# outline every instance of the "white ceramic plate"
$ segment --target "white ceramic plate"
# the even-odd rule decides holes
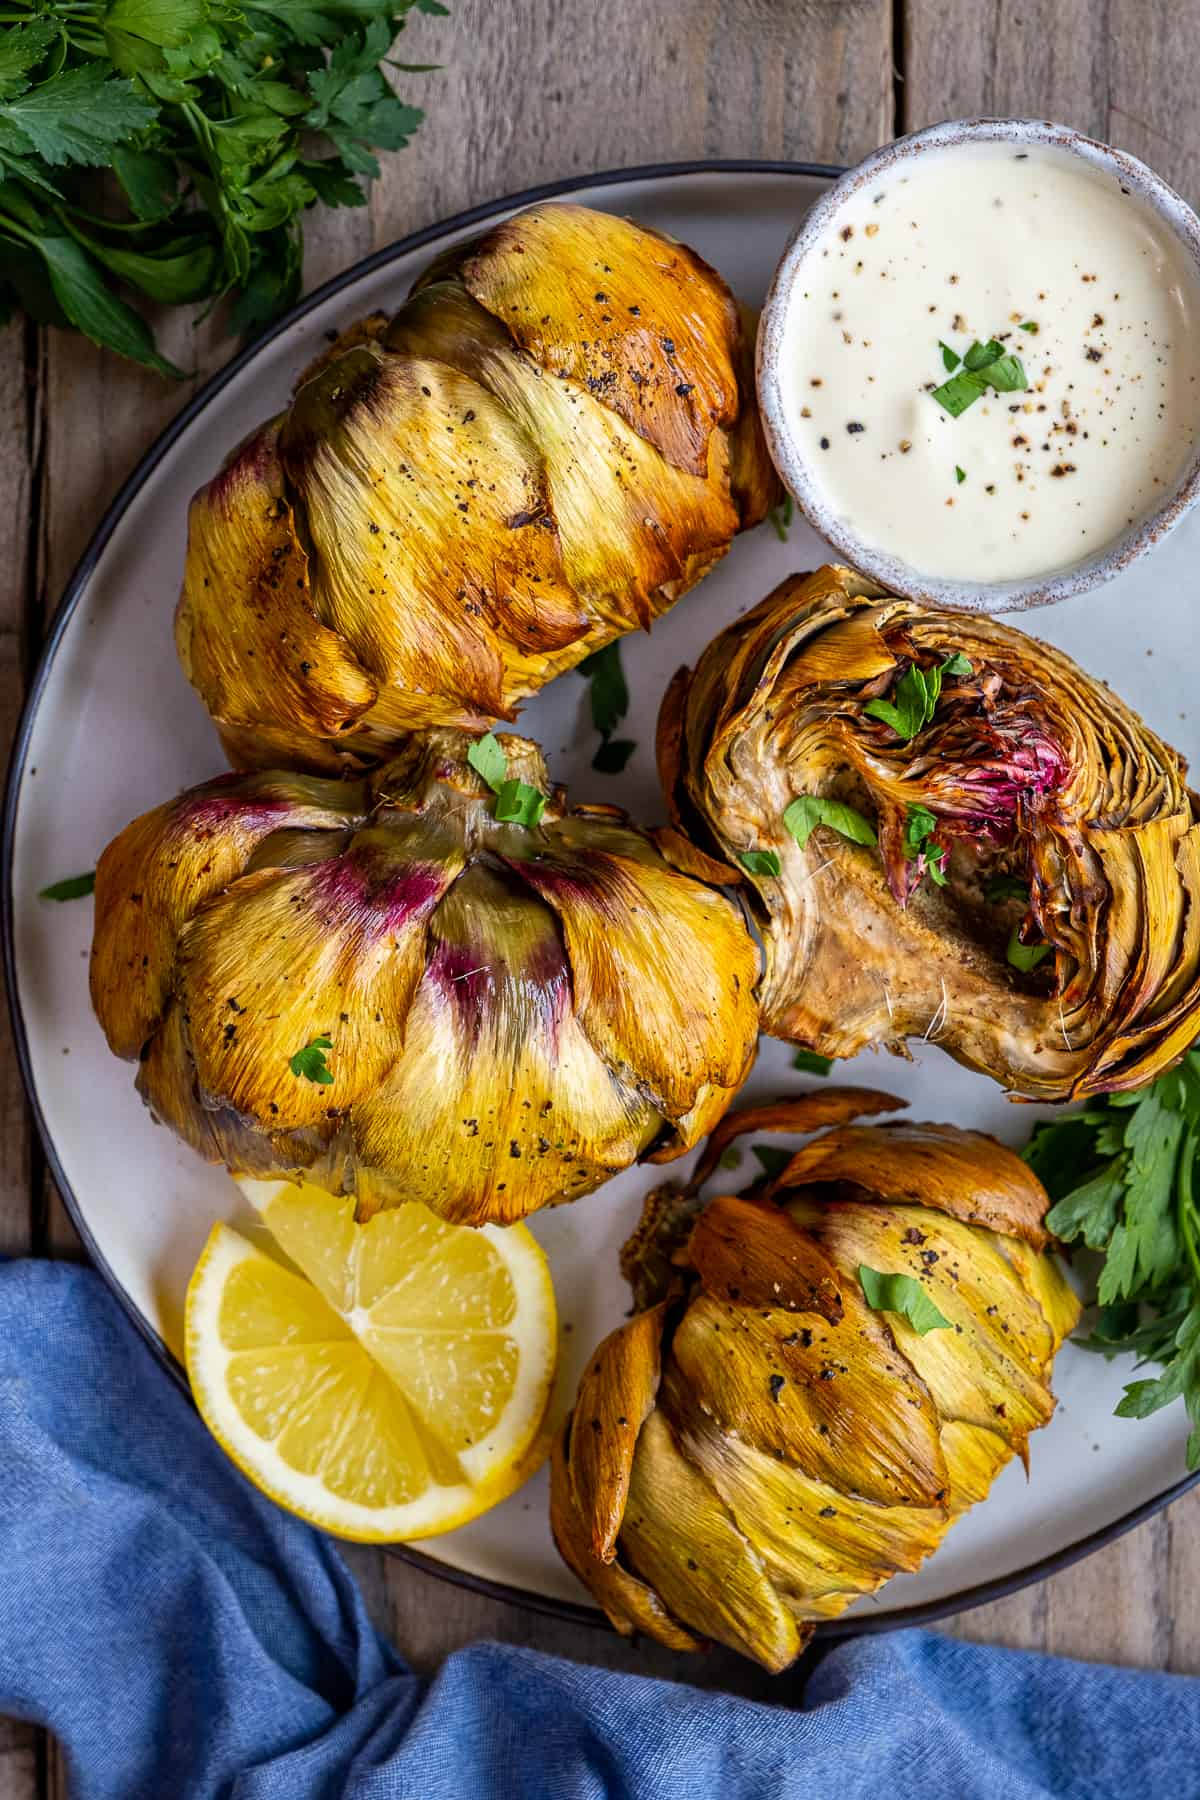
[[[5,825],[6,948],[21,1057],[53,1169],[86,1243],[154,1347],[178,1358],[186,1280],[214,1219],[242,1217],[234,1186],[154,1125],[135,1094],[132,1068],[110,1057],[89,1008],[86,977],[92,902],[55,905],[36,899],[44,885],[94,866],[99,850],[132,816],[222,767],[215,734],[175,661],[170,623],[183,560],[186,500],[247,431],[286,401],[294,376],[324,344],[327,332],[374,308],[394,308],[430,255],[517,203],[509,200],[380,253],[313,297],[273,335],[211,382],[140,466],[108,514],[73,580],[37,680],[14,761]],[[1139,1423],[1112,1417],[1129,1369],[1067,1347],[1055,1370],[1060,1406],[1051,1426],[1033,1438],[1031,1479],[1014,1464],[918,1574],[897,1579],[850,1615],[850,1626],[882,1625],[945,1612],[1015,1586],[1089,1549],[1183,1490],[1185,1423],[1180,1407]],[[768,525],[737,541],[729,558],[646,637],[626,643],[637,754],[620,779],[594,774],[584,680],[567,674],[526,710],[522,727],[540,740],[575,800],[616,800],[648,823],[663,817],[651,751],[657,704],[669,674],[787,573],[823,561],[826,548],[799,522],[783,544]],[[1038,614],[1037,631],[1076,654],[1195,759],[1200,739],[1187,707],[1194,666],[1194,584],[1200,552],[1200,511],[1150,557],[1107,587]],[[723,164],[600,176],[573,187],[577,199],[644,220],[695,245],[746,299],[758,302],[794,224],[827,182],[820,170]],[[550,1257],[564,1321],[562,1385],[572,1391],[584,1356],[628,1310],[615,1256],[658,1172],[632,1170],[595,1195],[531,1222]],[[424,1548],[423,1558],[452,1577],[503,1586],[536,1605],[571,1608],[587,1600],[551,1546],[545,1473],[485,1518]],[[1009,1104],[994,1084],[959,1068],[933,1046],[908,1064],[862,1057],[839,1073],[850,1081],[889,1088],[911,1101],[915,1115],[980,1127],[1020,1144],[1037,1111]],[[785,1046],[765,1042],[746,1097],[759,1098],[803,1087]]]

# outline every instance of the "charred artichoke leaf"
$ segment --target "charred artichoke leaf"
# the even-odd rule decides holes
[[[582,1522],[590,1531],[592,1554],[605,1564],[613,1561],[629,1488],[630,1473],[639,1432],[655,1403],[660,1379],[660,1346],[668,1307],[663,1302],[623,1324],[603,1341],[589,1361],[580,1382],[573,1413],[570,1477],[575,1503]]]
[[[420,289],[398,316],[388,334],[389,348],[451,364],[483,387],[537,446],[544,466],[548,523],[556,530],[567,581],[586,606],[584,628],[597,620],[608,626],[607,637],[630,628],[630,605],[645,628],[724,551],[740,523],[729,490],[729,451],[723,434],[713,434],[705,467],[696,473],[674,468],[618,418],[597,394],[565,377],[553,381],[513,347],[506,333],[454,283]],[[593,629],[588,643],[600,642]]]
[[[426,966],[409,1014],[404,1053],[387,1082],[355,1108],[353,1123],[360,1219],[383,1205],[419,1199],[459,1224],[510,1223],[550,1201],[575,1198],[633,1161],[659,1128],[660,1117],[649,1100],[610,1071],[583,1030],[572,1003],[571,963],[550,911],[514,876],[476,863],[453,886],[430,921]],[[388,1179],[387,1170],[407,1171],[402,1194]]]
[[[725,1150],[742,1135],[762,1132],[811,1133],[866,1115],[897,1110],[907,1103],[879,1090],[852,1088],[827,1088],[729,1112],[711,1132],[689,1185],[694,1189],[701,1187],[715,1171]]]
[[[505,696],[501,642],[514,635],[548,653],[583,636],[588,624],[565,577],[538,448],[506,409],[472,379],[439,362],[361,348],[347,353],[299,391],[282,431],[281,451],[288,477],[301,501],[316,556],[313,598],[320,619],[353,645],[387,697],[391,722],[410,727],[512,714]]]
[[[360,822],[366,803],[365,791],[357,784],[332,783],[300,775],[271,774],[244,778],[223,776],[137,818],[107,846],[97,864],[95,925],[90,964],[91,1001],[115,1055],[136,1058],[168,1001],[178,934],[195,910],[242,873],[259,843],[286,826],[333,836]]]
[[[706,1639],[691,1632],[673,1618],[655,1590],[615,1561],[603,1562],[592,1551],[589,1533],[579,1514],[567,1460],[573,1437],[573,1421],[569,1418],[564,1432],[557,1436],[552,1451],[550,1521],[555,1543],[566,1564],[595,1597],[618,1632],[627,1637],[639,1631],[675,1650],[697,1650],[706,1647]]]
[[[218,476],[197,493],[190,504],[184,583],[176,615],[176,646],[187,678],[199,689],[218,724],[234,728],[254,724],[278,730],[289,744],[301,733],[330,739],[351,728],[377,699],[377,682],[337,631],[318,618],[312,593],[310,561],[289,500],[278,448],[279,421],[272,422],[237,449]]]
[[[769,1202],[741,1196],[717,1196],[698,1218],[688,1244],[687,1259],[709,1294],[720,1300],[756,1307],[779,1308],[786,1312],[816,1312],[828,1323],[837,1324],[843,1316],[839,1272],[808,1231],[790,1228],[790,1220]]]
[[[802,1630],[769,1581],[762,1562],[709,1482],[680,1452],[666,1419],[653,1411],[639,1433],[622,1533],[622,1548],[636,1572],[651,1585],[674,1615],[692,1628],[752,1656],[771,1669],[780,1670],[794,1660],[811,1630]]]
[[[811,1183],[847,1183],[892,1202],[907,1201],[937,1209],[959,1220],[1023,1238],[1039,1251],[1048,1240],[1042,1223],[1046,1206],[1045,1191],[1025,1161],[990,1136],[953,1126],[903,1120],[867,1127],[849,1125],[830,1132],[800,1150],[779,1177],[774,1197],[786,1200],[784,1191]]]
[[[663,1403],[684,1452],[706,1476],[759,1556],[778,1590],[813,1618],[837,1616],[852,1598],[875,1591],[895,1573],[914,1571],[939,1544],[946,1530],[947,1504],[889,1506],[862,1499],[842,1486],[823,1483],[793,1469],[749,1443],[713,1426],[669,1377]],[[1001,1460],[1007,1460],[1007,1446],[999,1445]]]
[[[723,1090],[721,1109],[740,1084],[754,1053],[755,1033],[744,1004],[758,977],[758,955],[733,906],[723,896],[695,883],[682,881],[658,859],[641,854],[592,849],[582,844],[508,858],[509,866],[554,910],[562,929],[571,966],[577,1013],[589,1040],[613,1070],[645,1092],[669,1120],[683,1120],[704,1085]]]
[[[433,859],[418,827],[406,831],[365,831],[344,854],[297,870],[264,870],[241,878],[196,913],[180,937],[178,982],[201,1092],[271,1130],[310,1126],[373,1095],[402,1051],[410,1003],[424,972],[426,922],[464,864],[461,849]],[[333,1082],[328,1087],[296,1077],[289,1064],[293,1054],[321,1034],[334,1039],[327,1059]]]
[[[567,376],[595,394],[671,464],[702,475],[713,427],[731,425],[738,413],[738,394],[731,367],[742,333],[735,303],[720,277],[689,248],[631,221],[568,203],[533,207],[498,226],[472,248],[461,264],[461,279],[474,298],[503,323],[515,342],[551,377]]]
[[[990,1233],[920,1206],[862,1204],[827,1200],[793,1203],[792,1217],[813,1233],[842,1273],[848,1287],[860,1266],[916,1279],[952,1328],[919,1333],[898,1313],[881,1314],[896,1345],[927,1388],[941,1419],[958,1419],[993,1431],[1021,1454],[1030,1431],[1047,1422],[1055,1408],[1045,1377],[1060,1342],[1043,1310],[1021,1282],[998,1239]]]
[[[765,1313],[698,1292],[676,1328],[671,1357],[704,1412],[766,1453],[818,1480],[842,1485],[879,1505],[935,1504],[946,1490],[947,1477],[938,1434],[938,1417],[928,1390],[900,1351],[881,1319],[843,1282],[844,1317],[836,1326],[819,1317],[780,1310]]]

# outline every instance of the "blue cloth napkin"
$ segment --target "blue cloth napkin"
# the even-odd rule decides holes
[[[430,1685],[418,1680],[372,1628],[353,1580],[331,1543],[260,1498],[227,1461],[90,1270],[21,1261],[0,1267],[0,1711],[48,1725],[65,1744],[73,1800],[680,1800],[1129,1800],[1180,1800],[1200,1792],[1200,1682],[977,1647],[914,1630],[847,1641],[814,1662],[797,1706],[765,1705],[486,1643],[451,1656]]]

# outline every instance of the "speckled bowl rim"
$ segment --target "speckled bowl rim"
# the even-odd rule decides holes
[[[986,613],[1012,612],[1055,603],[1102,584],[1152,549],[1200,499],[1200,428],[1189,460],[1169,497],[1104,548],[1068,568],[1015,580],[969,582],[932,577],[879,547],[865,543],[838,518],[823,497],[786,421],[784,344],[799,270],[811,247],[850,198],[901,163],[930,149],[989,142],[1056,147],[1117,178],[1122,186],[1164,221],[1191,262],[1200,285],[1200,221],[1187,202],[1137,158],[1061,124],[1040,120],[979,118],[938,123],[880,147],[848,172],[825,193],[797,229],[777,266],[760,319],[756,356],[758,398],[768,447],[781,477],[814,528],[854,566],[890,590],[933,605]]]

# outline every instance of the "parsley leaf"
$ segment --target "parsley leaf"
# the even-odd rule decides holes
[[[768,1178],[776,1178],[792,1161],[795,1151],[765,1144],[756,1144],[751,1147]]]
[[[537,788],[516,779],[506,779],[499,788],[493,813],[498,822],[509,822],[532,828],[541,820],[546,806],[546,796]]]
[[[973,664],[960,652],[955,652],[940,665],[930,670],[922,669],[914,663],[901,676],[894,687],[894,700],[872,699],[864,708],[865,713],[886,723],[904,740],[910,741],[933,719],[940,696],[945,676],[962,676],[973,674]]]
[[[1022,942],[1020,936],[1020,927],[1019,923],[1012,928],[1006,947],[1006,960],[1011,966],[1021,972],[1028,972],[1034,969],[1047,957],[1052,954],[1052,946],[1043,942],[1028,945]]]
[[[956,484],[960,485],[966,481],[966,471],[956,464],[955,469]]]
[[[494,734],[489,732],[468,746],[467,761],[496,795],[493,814],[498,822],[513,823],[528,827],[535,826],[543,816],[547,801],[546,796],[538,789],[518,779],[508,777],[506,755]]]
[[[893,1312],[905,1318],[917,1333],[923,1336],[934,1329],[949,1329],[951,1325],[929,1296],[921,1282],[905,1274],[885,1274],[860,1264],[858,1274],[868,1306],[873,1310]]]
[[[833,1068],[833,1060],[805,1048],[800,1048],[795,1051],[791,1065],[794,1069],[820,1076],[828,1076]]]
[[[956,352],[939,339],[938,346],[942,354],[943,365],[946,371],[952,373],[959,367],[962,359]]]
[[[801,848],[805,847],[812,832],[818,825],[825,825],[850,841],[872,847],[878,842],[874,825],[860,812],[848,804],[824,796],[801,795],[791,801],[783,814],[783,824]]]
[[[958,417],[990,387],[999,393],[1028,389],[1028,378],[1019,357],[1012,353],[1005,353],[999,340],[991,339],[986,343],[974,342],[962,358],[962,367],[932,392],[932,397],[951,417]],[[956,366],[946,362],[944,345],[943,361],[948,368]]]
[[[292,1074],[316,1084],[329,1085],[333,1083],[334,1078],[326,1063],[325,1052],[333,1048],[331,1038],[324,1034],[313,1039],[289,1059],[289,1067]]]
[[[718,1167],[725,1170],[731,1170],[739,1167],[742,1159],[742,1153],[734,1146],[729,1146],[722,1153],[718,1161]]]
[[[95,342],[167,375],[183,374],[157,352],[150,326],[125,297],[123,283],[158,304],[231,301],[226,317],[232,330],[260,329],[299,295],[304,213],[315,204],[363,205],[363,182],[379,172],[376,151],[403,148],[423,116],[391,87],[392,46],[410,11],[438,12],[436,0],[219,0],[50,0],[42,7],[19,0],[0,38],[0,309],[20,305],[31,317],[78,329]],[[98,211],[93,168],[111,168],[116,177]]]
[[[507,762],[504,751],[493,733],[489,732],[470,745],[467,752],[467,762],[496,793],[507,777]]]
[[[48,886],[39,892],[39,898],[60,902],[64,902],[87,896],[94,892],[95,884],[95,870],[89,872],[61,880]]]
[[[778,854],[772,850],[753,850],[739,854],[739,860],[749,873],[774,877],[780,874],[781,866]]]
[[[1123,1418],[1144,1418],[1176,1399],[1183,1399],[1192,1426],[1187,1447],[1188,1468],[1200,1468],[1200,1212],[1196,1163],[1200,1137],[1200,1052],[1193,1050],[1176,1069],[1132,1095],[1113,1095],[1091,1103],[1086,1110],[1038,1126],[1024,1155],[1056,1202],[1047,1216],[1047,1227],[1066,1242],[1078,1241],[1104,1256],[1095,1291],[1101,1309],[1083,1347],[1108,1357],[1126,1353],[1162,1366],[1159,1376],[1129,1382],[1116,1412]]]
[[[622,665],[620,639],[614,639],[611,643],[592,653],[579,664],[577,672],[589,680],[589,697],[592,723],[603,739],[593,758],[592,767],[602,773],[616,774],[621,772],[636,748],[636,740],[614,738],[612,734],[628,712],[629,692]]]
[[[1037,322],[1033,321],[1025,321],[1020,324],[1020,330],[1033,335],[1037,335],[1039,331],[1039,326]]]
[[[770,510],[767,516],[780,542],[786,542],[794,514],[794,503],[792,495],[788,492],[780,505]]]

